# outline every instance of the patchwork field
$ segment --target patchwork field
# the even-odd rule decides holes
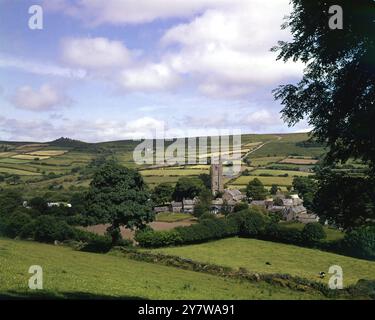
[[[309,172],[296,171],[288,170],[279,170],[261,169],[257,169],[251,172],[254,175],[263,175],[261,174],[268,175],[277,176],[286,175],[294,177],[303,176],[309,176],[313,174]]]
[[[152,188],[161,183],[167,183],[174,185],[180,177],[195,177],[201,174],[209,174],[209,165],[202,164],[167,167],[139,166],[133,162],[133,150],[138,143],[133,141],[120,141],[92,144],[66,139],[59,139],[50,143],[43,144],[37,143],[23,143],[1,142],[0,157],[0,186],[21,188],[25,197],[40,196],[47,192],[54,195],[57,200],[64,200],[65,195],[78,189],[85,188],[89,185],[93,170],[89,164],[106,159],[115,159],[122,165],[133,168],[139,168],[146,182]],[[309,169],[313,166],[301,162],[312,163],[311,157],[315,156],[320,149],[319,156],[325,151],[321,148],[305,148],[297,145],[308,139],[308,134],[291,134],[287,135],[242,135],[243,170],[247,169],[251,171],[251,176],[240,176],[233,179],[229,177],[225,179],[227,188],[238,188],[243,189],[250,180],[256,177],[262,181],[267,188],[276,183],[283,190],[292,184],[293,177],[310,175]],[[219,155],[218,151],[206,153],[212,155]],[[17,183],[11,176],[19,176]],[[309,159],[295,159],[298,153],[298,158],[309,157]],[[5,179],[1,178],[3,174]],[[288,176],[280,177],[287,174]]]
[[[323,271],[327,273],[330,266],[334,265],[338,265],[343,268],[344,278],[344,286],[354,284],[360,279],[375,280],[375,262],[367,261],[316,250],[289,245],[258,240],[253,239],[231,238],[202,244],[179,247],[158,249],[153,250],[161,253],[178,256],[194,260],[200,262],[210,263],[235,268],[245,268],[250,271],[261,273],[280,273],[303,277],[311,280],[327,282],[327,279],[320,279],[319,272]]]
[[[0,167],[0,173],[17,174],[15,175],[26,176],[31,176],[40,175],[40,174],[35,172],[23,170],[12,168],[4,167]]]
[[[306,158],[307,159],[297,158],[286,158],[279,162],[279,163],[286,164],[306,165],[313,165],[319,162],[318,161],[318,160]]]
[[[245,186],[251,181],[256,178],[260,180],[265,186],[271,186],[275,184],[279,186],[288,186],[292,185],[293,179],[293,177],[280,177],[276,176],[272,177],[256,176],[240,176],[240,177],[230,182],[230,185],[237,186]]]
[[[131,260],[120,256],[78,252],[68,248],[29,242],[0,239],[0,298],[19,297],[28,297],[34,295],[57,298],[69,298],[140,299],[229,299],[325,299],[320,295],[294,291],[284,288],[272,286],[263,282],[255,283],[226,279],[211,275],[148,263]],[[32,292],[27,289],[28,280],[31,275],[28,272],[29,267],[36,264],[42,266],[44,291]]]

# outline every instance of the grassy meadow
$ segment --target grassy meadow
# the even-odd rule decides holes
[[[375,280],[375,262],[368,261],[312,249],[299,247],[291,245],[251,239],[235,238],[225,239],[201,244],[169,248],[155,249],[154,251],[170,255],[178,256],[200,262],[209,263],[225,266],[237,269],[244,268],[252,272],[265,273],[275,273],[288,274],[316,281],[320,281],[327,282],[327,279],[320,279],[319,272],[323,271],[327,273],[330,266],[334,265],[338,265],[343,268],[344,278],[344,286],[354,285],[359,279]]]
[[[115,299],[119,298],[128,299],[215,299],[324,299],[323,295],[294,291],[286,288],[276,287],[262,282],[252,283],[223,278],[211,275],[154,264],[131,260],[121,256],[109,254],[97,254],[74,251],[69,248],[30,242],[0,239],[0,298],[25,297],[39,296],[53,298],[96,298]],[[40,265],[43,269],[43,290],[35,292],[28,289],[28,280],[30,276],[27,271],[31,265]]]

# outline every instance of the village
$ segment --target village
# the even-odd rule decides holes
[[[286,195],[280,191],[273,197],[269,197],[264,200],[256,200],[250,199],[239,190],[235,189],[224,189],[224,183],[223,164],[218,164],[212,164],[210,171],[212,196],[215,198],[211,201],[210,209],[210,213],[217,215],[221,214],[225,211],[233,212],[235,206],[242,203],[246,203],[250,206],[260,207],[272,214],[277,214],[281,215],[281,219],[285,221],[297,221],[306,224],[320,221],[317,215],[308,211],[303,204],[303,200],[297,194]],[[173,201],[168,205],[158,206],[154,207],[155,214],[168,212],[172,213],[178,213],[193,214],[195,207],[199,201],[199,197],[192,199],[182,199],[182,201]]]

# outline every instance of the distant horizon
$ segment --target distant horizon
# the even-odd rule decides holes
[[[5,140],[0,138],[0,143],[35,143],[46,144],[51,143],[57,141],[61,139],[67,139],[88,144],[98,144],[102,143],[121,142],[125,141],[130,142],[134,142],[147,139],[154,140],[161,140],[158,138],[135,138],[112,140],[105,140],[92,142],[84,140],[71,138],[67,136],[61,136],[55,139],[46,141],[28,140]],[[303,131],[298,132],[287,132],[282,133],[278,132],[272,133],[241,133],[241,136],[256,135],[287,135],[306,134],[310,134],[312,131]],[[195,136],[173,137],[165,137],[164,141],[165,140],[180,139],[184,139],[204,137],[212,137],[209,135],[202,135],[200,136]],[[230,133],[229,136],[233,136]]]

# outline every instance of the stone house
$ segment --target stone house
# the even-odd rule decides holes
[[[172,201],[172,203],[170,205],[170,211],[174,213],[181,213],[183,210],[183,204],[182,202],[178,202]]]
[[[246,198],[240,191],[236,189],[230,190],[226,189],[225,191],[224,189],[223,200],[228,202],[231,201],[240,202]]]

